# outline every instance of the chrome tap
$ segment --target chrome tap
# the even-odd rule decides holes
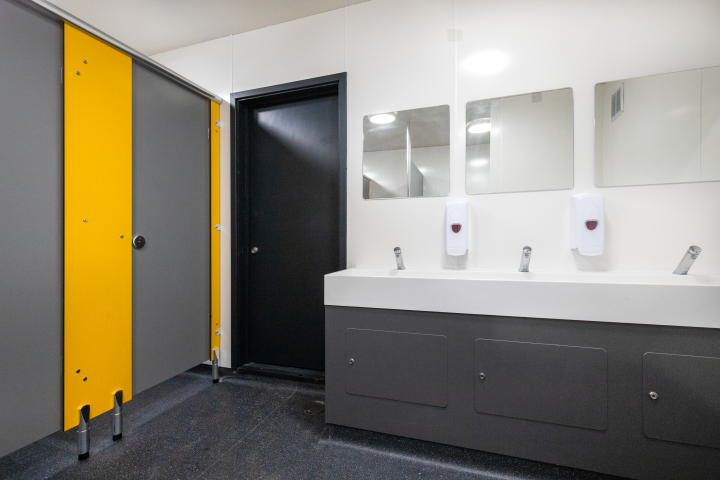
[[[532,250],[532,248],[528,246],[525,246],[522,251],[521,258],[521,262],[520,266],[518,270],[520,272],[529,272],[529,266]]]
[[[690,246],[679,264],[673,273],[677,275],[686,275],[693,264],[703,249],[697,246]]]
[[[402,255],[401,249],[397,246],[394,250],[394,252],[396,259],[397,266],[398,270],[404,270],[405,268]]]

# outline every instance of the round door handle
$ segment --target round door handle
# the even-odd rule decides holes
[[[146,242],[144,237],[140,235],[135,235],[132,240],[132,244],[135,249],[142,249],[145,245]]]
[[[253,254],[256,254],[258,252],[258,248],[256,247],[252,247],[250,252]]]

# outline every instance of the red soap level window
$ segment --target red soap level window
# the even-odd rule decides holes
[[[599,222],[596,220],[587,220],[585,223],[586,228],[591,231],[595,230],[597,227]]]
[[[452,224],[451,227],[453,232],[455,233],[459,233],[461,229],[461,224]]]

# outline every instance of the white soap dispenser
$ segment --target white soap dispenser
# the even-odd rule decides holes
[[[571,249],[577,249],[580,254],[586,256],[597,256],[603,254],[604,240],[604,196],[592,193],[584,193],[573,196],[570,203],[570,237]]]
[[[461,256],[465,254],[467,250],[468,220],[468,207],[467,202],[458,200],[449,202],[446,206],[446,246],[447,254],[453,256]]]

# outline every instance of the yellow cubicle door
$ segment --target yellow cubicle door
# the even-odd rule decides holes
[[[65,24],[64,82],[65,100],[65,216],[64,423],[65,431],[79,424],[79,409],[89,403],[91,418],[113,408],[113,393],[122,389],[125,402],[132,398],[132,62],[130,57],[71,25]]]
[[[210,336],[211,340],[210,351],[210,357],[212,361],[214,348],[220,348],[220,341],[221,337],[219,333],[220,325],[220,232],[217,228],[220,224],[220,147],[219,104],[210,101],[210,134],[211,144],[210,161],[211,189],[210,187],[211,201],[211,314]]]

